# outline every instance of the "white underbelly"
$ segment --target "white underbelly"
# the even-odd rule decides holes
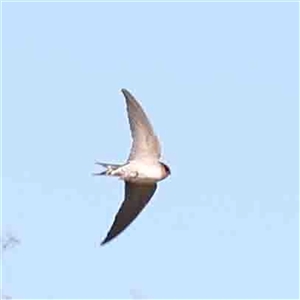
[[[140,166],[139,170],[137,171],[139,175],[138,176],[138,177],[143,178],[147,178],[156,180],[160,180],[162,176],[162,174],[160,166],[148,166],[144,165],[146,166]]]
[[[133,162],[128,165],[127,166],[126,171],[128,171],[132,173],[136,172],[137,176],[134,181],[145,181],[149,182],[158,181],[162,179],[163,179],[163,174],[161,166],[158,164],[149,164],[133,163]]]

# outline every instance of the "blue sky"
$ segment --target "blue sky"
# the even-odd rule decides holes
[[[2,3],[2,34],[3,182],[3,231],[13,232],[21,240],[21,244],[5,254],[3,261],[3,291],[15,298],[132,298],[134,292],[148,298],[298,298],[299,267],[298,142],[299,84],[299,11],[297,3]],[[161,183],[152,201],[128,230],[103,248],[98,245],[107,232],[123,198],[123,183],[113,178],[93,178],[95,160],[118,163],[126,160],[131,143],[128,123],[121,88],[129,89],[142,104],[162,141],[164,161],[171,166],[172,176]]]

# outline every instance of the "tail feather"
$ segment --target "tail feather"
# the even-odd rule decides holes
[[[106,175],[110,175],[110,172],[117,169],[121,166],[123,165],[119,164],[113,164],[98,162],[96,162],[97,165],[101,165],[102,167],[106,168],[106,170],[100,173],[94,173],[94,175],[100,175],[98,176]]]
[[[98,165],[100,165],[106,168],[109,168],[116,169],[121,166],[123,165],[119,164],[113,164],[98,162],[95,163]]]
[[[107,170],[104,171],[99,173],[92,173],[95,175],[102,176],[107,175]]]

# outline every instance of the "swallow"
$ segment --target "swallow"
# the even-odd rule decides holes
[[[120,208],[106,237],[101,243],[101,246],[112,240],[127,228],[150,201],[157,188],[157,183],[170,175],[172,170],[164,163],[160,161],[161,153],[161,148],[159,140],[155,133],[151,124],[145,112],[139,103],[127,89],[121,90],[125,98],[127,112],[132,140],[132,144],[129,156],[125,164],[114,164],[95,162],[105,168],[105,171],[98,173],[94,173],[94,175],[103,176],[113,176],[125,181],[125,195],[124,200]]]

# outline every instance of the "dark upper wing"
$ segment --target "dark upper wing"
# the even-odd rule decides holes
[[[112,226],[106,237],[101,244],[102,245],[106,243],[115,237],[123,231],[137,216],[147,204],[150,200],[156,190],[157,186],[157,183],[145,184],[139,184],[135,183],[125,182],[125,199],[120,208],[116,216]]]
[[[141,106],[137,101],[131,94],[130,92],[125,89],[121,90],[125,97],[126,101],[127,110],[131,133],[133,141],[132,142],[132,146],[129,158],[129,160],[137,159],[142,160],[155,161],[159,159],[161,154],[160,144],[158,139],[154,132],[153,128],[149,120],[146,115]]]

